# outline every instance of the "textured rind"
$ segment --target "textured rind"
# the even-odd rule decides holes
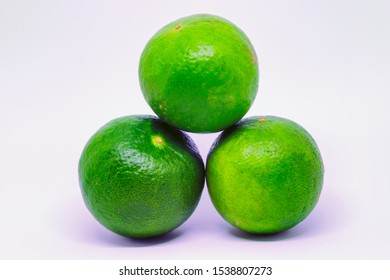
[[[215,16],[202,14],[182,18],[167,25],[160,30],[149,40],[142,53],[139,66],[139,77],[141,89],[146,100],[156,114],[171,124],[185,131],[198,132],[214,132],[219,131],[233,124],[242,118],[249,109],[257,94],[259,75],[257,58],[254,48],[245,34],[236,26],[225,19]]]
[[[316,205],[322,189],[324,172],[323,164],[319,149],[314,140],[306,130],[294,122],[287,119],[271,116],[257,116],[242,120],[222,133],[214,142],[207,159],[206,175],[208,188],[213,204],[224,219],[233,225],[245,231],[258,234],[274,233],[286,230],[296,225],[305,219]]]
[[[110,122],[97,131],[86,144],[79,161],[79,180],[84,202],[91,213],[101,224],[112,231],[125,236],[140,238],[147,238],[157,236],[168,232],[179,226],[192,214],[198,203],[204,186],[204,165],[195,144],[188,135],[154,117],[145,115],[137,115],[118,118]],[[160,142],[155,142],[157,136]]]

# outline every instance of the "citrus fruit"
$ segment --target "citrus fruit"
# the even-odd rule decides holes
[[[214,206],[224,219],[236,227],[244,231],[257,234],[264,234],[280,232],[291,228],[305,219],[315,206],[319,198],[322,187],[324,170],[320,152],[315,142],[306,130],[291,120],[273,116],[246,118],[223,132],[215,141],[208,155],[206,171],[208,189]]]
[[[236,26],[224,18],[205,14],[198,14],[179,19],[167,25],[160,30],[149,40],[142,53],[139,65],[139,77],[141,89],[147,102],[155,113],[160,117],[171,124],[185,131],[206,133],[220,131],[240,120],[249,109],[257,93],[259,76],[257,56],[251,43],[245,34]]]
[[[110,122],[97,131],[86,144],[79,161],[79,179],[84,202],[91,213],[101,224],[110,230],[122,235],[138,238],[148,238],[164,234],[174,229],[183,223],[193,212],[199,201],[204,183],[204,166],[196,146],[189,136],[155,117],[143,115],[121,117]]]

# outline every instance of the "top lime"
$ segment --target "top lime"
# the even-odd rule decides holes
[[[257,94],[259,74],[257,57],[254,48],[245,34],[235,25],[223,18],[211,15],[200,14],[179,19],[165,26],[152,37],[144,49],[140,59],[139,72],[140,85],[146,100],[156,114],[171,124],[183,130],[194,132],[214,132],[222,130],[240,120],[249,109]]]

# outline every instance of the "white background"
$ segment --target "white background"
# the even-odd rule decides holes
[[[344,259],[390,259],[390,203],[389,159],[390,155],[389,75],[390,71],[390,4],[386,1],[167,1],[8,1],[0,0],[0,259]],[[292,119],[307,129],[318,142],[325,164],[325,181],[319,204],[308,218],[292,230],[274,236],[254,236],[242,233],[228,225],[215,211],[205,189],[200,204],[191,218],[181,227],[164,237],[146,241],[128,239],[109,232],[95,221],[84,206],[78,185],[77,166],[80,154],[86,142],[95,131],[111,119],[124,115],[153,113],[144,100],[138,84],[138,59],[147,41],[159,28],[178,18],[198,13],[209,13],[225,17],[240,27],[250,38],[258,54],[260,67],[260,84],[258,96],[247,115],[274,115]],[[204,158],[217,134],[192,134]]]

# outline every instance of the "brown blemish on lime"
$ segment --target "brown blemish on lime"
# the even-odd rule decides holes
[[[174,28],[177,30],[181,28],[181,24],[179,24]]]
[[[159,137],[156,137],[155,140],[155,142],[160,144],[161,143],[164,141]]]
[[[266,119],[264,118],[260,118],[258,121],[262,123],[266,121]]]
[[[160,109],[163,109],[163,105],[161,103],[159,106]]]
[[[254,49],[252,49],[251,52],[252,59],[255,64],[258,64],[258,60],[257,55]]]

